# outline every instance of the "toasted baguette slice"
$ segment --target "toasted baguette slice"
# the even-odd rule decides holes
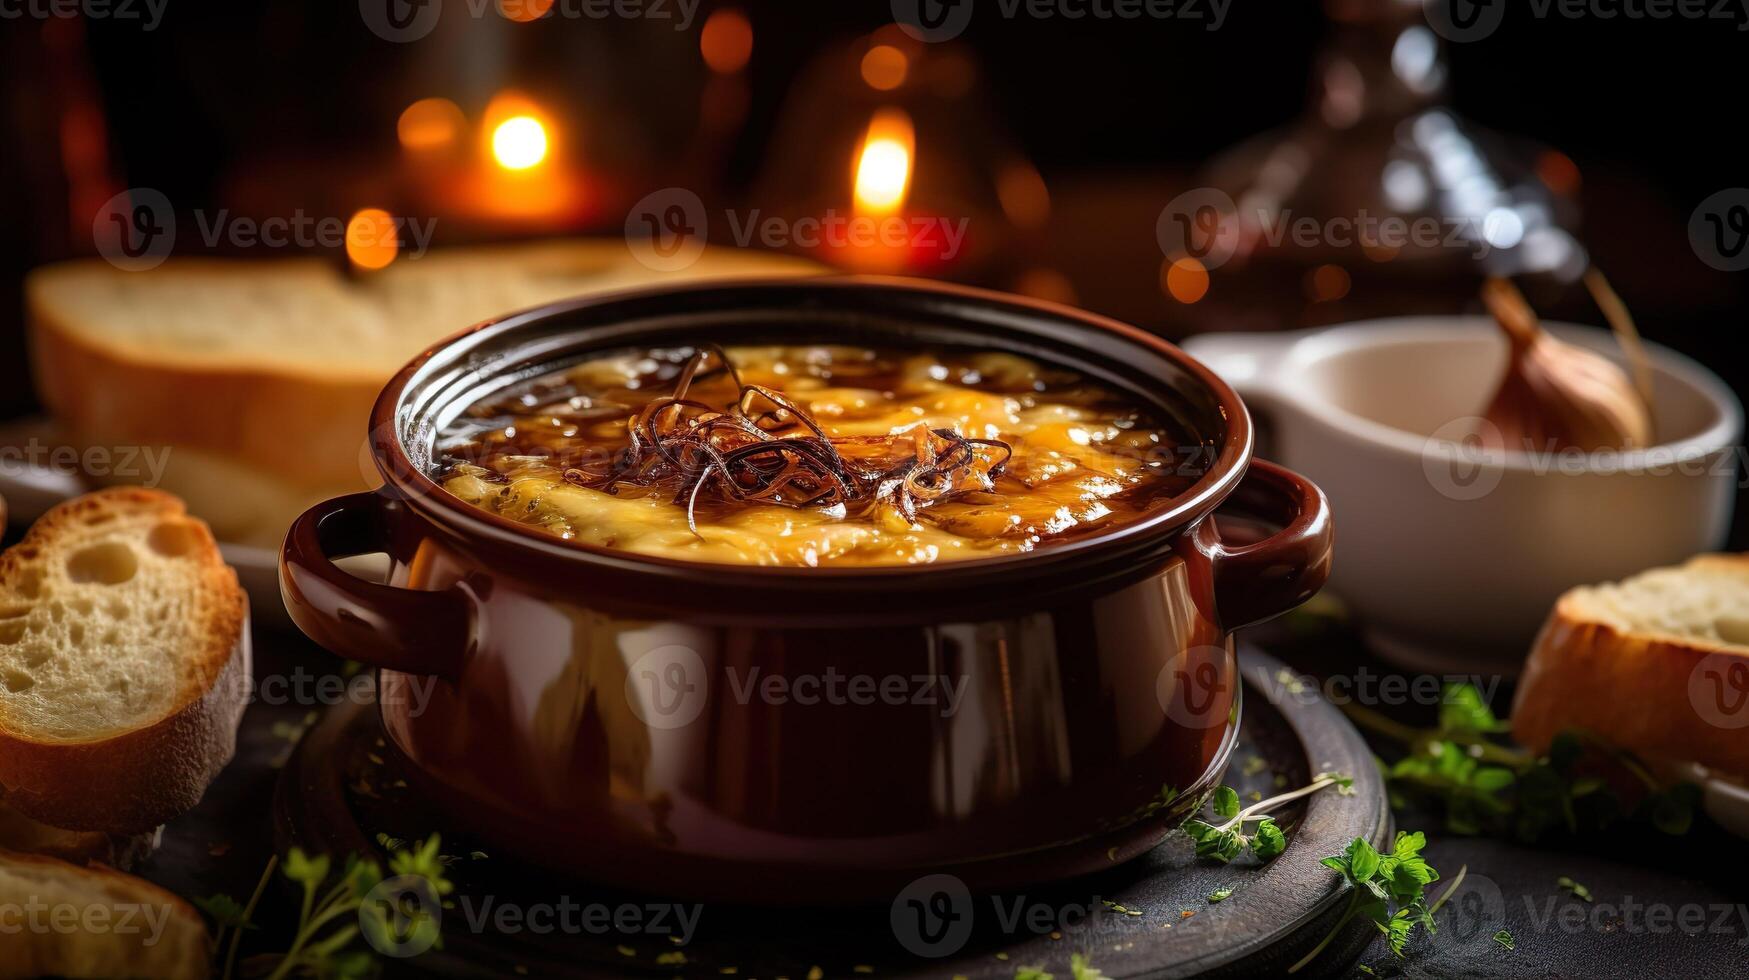
[[[223,563],[210,531],[170,495],[143,489],[111,489],[69,501],[44,515],[17,546],[0,556],[0,795],[20,813],[58,828],[119,834],[146,833],[194,806],[234,751],[236,728],[246,700],[249,664],[245,601],[233,571]]]
[[[636,261],[623,241],[556,241],[435,251],[354,280],[322,260],[172,260],[148,272],[124,272],[96,259],[38,268],[27,279],[26,300],[36,384],[42,400],[75,443],[117,449],[174,447],[161,474],[121,474],[121,482],[156,485],[177,494],[226,541],[277,546],[293,516],[315,501],[375,485],[364,453],[370,410],[382,386],[403,364],[434,343],[479,322],[559,299],[658,284],[727,277],[804,275],[823,271],[815,262],[740,249],[708,249],[686,270],[660,273]]]
[[[14,910],[0,943],[0,979],[57,976],[76,978],[136,977],[145,978],[201,978],[210,973],[210,940],[202,918],[186,901],[148,882],[103,867],[81,867],[53,858],[0,850],[0,906]]]
[[[1749,673],[1749,555],[1701,555],[1678,567],[1654,569],[1617,583],[1572,589],[1560,598],[1538,638],[1521,680],[1512,716],[1515,738],[1540,752],[1562,729],[1581,728],[1650,759],[1698,763],[1722,773],[1749,780],[1749,687],[1736,687]]]

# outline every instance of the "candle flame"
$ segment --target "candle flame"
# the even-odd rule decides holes
[[[909,190],[915,145],[914,131],[910,117],[898,109],[882,109],[872,118],[858,153],[854,182],[854,200],[858,213],[882,216],[895,213],[903,207]]]
[[[492,134],[492,149],[494,158],[500,166],[508,170],[526,170],[538,165],[547,157],[548,139],[545,127],[539,119],[532,115],[518,115],[505,120],[497,125]]]

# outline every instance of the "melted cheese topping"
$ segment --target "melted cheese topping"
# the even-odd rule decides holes
[[[503,403],[481,407],[471,431],[451,434],[443,443],[454,455],[438,475],[447,491],[476,506],[569,540],[662,557],[733,564],[818,566],[931,563],[1013,553],[1115,527],[1144,515],[1192,483],[1201,472],[1184,472],[1186,441],[1109,389],[1013,355],[984,353],[902,354],[856,348],[760,348],[726,351],[743,381],[779,390],[812,416],[829,437],[909,435],[918,425],[1008,444],[1013,454],[986,490],[961,493],[920,507],[910,521],[895,506],[799,507],[719,499],[697,502],[695,535],[673,487],[618,486],[612,493],[567,481],[554,453],[584,447],[616,452],[628,445],[628,422],[651,399],[669,393],[690,351],[657,351],[588,361]],[[725,374],[695,383],[688,397],[722,407],[735,401],[736,390]]]

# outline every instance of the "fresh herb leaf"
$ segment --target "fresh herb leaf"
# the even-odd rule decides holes
[[[1220,824],[1197,819],[1187,820],[1181,827],[1194,843],[1197,856],[1229,862],[1249,850],[1259,861],[1268,861],[1281,853],[1287,847],[1285,834],[1268,813],[1273,809],[1332,786],[1341,792],[1343,788],[1352,786],[1352,779],[1340,773],[1321,773],[1312,783],[1303,788],[1268,799],[1260,799],[1242,809],[1237,792],[1228,787],[1221,787],[1212,795],[1212,807]],[[1258,822],[1254,832],[1246,835],[1243,827],[1252,820]]]
[[[1071,973],[1073,980],[1108,980],[1104,974],[1090,963],[1085,955],[1081,953],[1074,953],[1071,957]]]
[[[1425,844],[1425,836],[1420,832],[1398,832],[1391,854],[1380,859],[1378,874],[1391,896],[1401,903],[1411,902],[1423,893],[1426,885],[1438,880],[1438,873],[1419,855]]]
[[[325,855],[319,855],[313,858],[308,856],[299,848],[292,847],[282,866],[282,872],[287,878],[311,888],[319,887],[329,874],[331,860]]]
[[[241,928],[254,928],[246,922],[263,887],[276,866],[286,878],[302,886],[300,914],[289,950],[265,958],[275,962],[267,980],[281,980],[292,975],[358,980],[375,975],[378,963],[369,951],[351,947],[361,934],[376,938],[381,948],[391,948],[409,937],[403,930],[398,934],[383,903],[365,901],[384,877],[377,862],[349,854],[336,881],[331,882],[332,860],[326,855],[312,856],[295,847],[282,860],[273,859],[248,908],[240,910],[229,896],[214,896],[202,905],[222,925],[236,926],[222,973],[227,980],[234,976]],[[451,893],[455,886],[445,877],[439,837],[435,835],[412,850],[393,849],[390,862],[394,874],[416,876],[432,898]],[[415,915],[412,930],[429,930],[434,945],[439,946],[436,917]]]
[[[1499,738],[1511,728],[1506,721],[1495,716],[1477,687],[1462,684],[1444,687],[1434,727],[1414,728],[1360,705],[1344,705],[1344,710],[1362,727],[1403,744],[1404,754],[1383,766],[1393,807],[1428,804],[1444,814],[1446,829],[1455,833],[1511,836],[1529,844],[1552,837],[1601,831],[1624,819],[1644,823],[1671,837],[1686,834],[1693,824],[1701,793],[1689,783],[1664,784],[1633,756],[1581,731],[1562,732],[1553,738],[1546,754],[1538,757]]]
[[[192,900],[192,904],[211,918],[218,927],[240,928],[247,926],[247,919],[243,905],[239,903],[230,895],[223,893]]]
[[[1408,909],[1398,911],[1386,924],[1385,932],[1389,946],[1395,956],[1400,959],[1406,957],[1406,948],[1414,923],[1409,917]]]
[[[1510,952],[1516,949],[1514,936],[1508,931],[1503,929],[1496,932],[1493,936],[1493,941]]]
[[[1233,894],[1233,889],[1229,887],[1223,887],[1211,893],[1208,897],[1209,903],[1217,903],[1222,901],[1229,897]]]
[[[1399,832],[1388,854],[1382,854],[1364,838],[1355,838],[1340,855],[1327,856],[1320,863],[1341,875],[1353,892],[1348,907],[1329,933],[1302,959],[1287,970],[1293,974],[1315,959],[1356,916],[1373,922],[1385,936],[1394,956],[1406,957],[1407,947],[1417,927],[1430,933],[1435,930],[1433,911],[1426,904],[1425,886],[1439,877],[1438,872],[1421,857],[1426,841],[1422,832]]]
[[[1212,806],[1216,816],[1225,819],[1230,819],[1236,816],[1240,810],[1240,799],[1238,793],[1229,786],[1221,786],[1214,794],[1212,800]]]
[[[1478,688],[1469,684],[1447,684],[1442,691],[1437,722],[1441,731],[1449,734],[1470,735],[1492,734],[1506,731],[1510,728],[1495,716]]]
[[[1593,896],[1587,887],[1566,876],[1562,876],[1557,879],[1557,886],[1567,891],[1573,896],[1587,903],[1593,903]]]
[[[1286,836],[1272,818],[1266,817],[1257,826],[1252,837],[1252,851],[1260,861],[1268,861],[1279,855],[1286,847]]]
[[[1359,884],[1368,880],[1377,872],[1381,858],[1376,849],[1364,839],[1357,837],[1350,844],[1344,852],[1347,868],[1345,875],[1352,883]]]
[[[1229,862],[1243,851],[1245,844],[1244,839],[1237,831],[1219,828],[1198,820],[1190,820],[1182,827],[1195,843],[1197,857],[1215,858],[1224,862]]]

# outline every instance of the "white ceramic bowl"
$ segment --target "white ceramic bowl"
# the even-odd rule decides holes
[[[1697,363],[1662,346],[1646,345],[1654,367],[1657,446],[1624,453],[1490,453],[1473,438],[1480,414],[1504,371],[1507,346],[1497,326],[1483,316],[1375,320],[1319,330],[1276,334],[1213,334],[1194,337],[1183,346],[1237,388],[1256,417],[1270,457],[1308,476],[1325,490],[1332,505],[1338,540],[1331,587],[1349,606],[1380,653],[1420,670],[1515,669],[1557,596],[1574,585],[1611,580],[1719,547],[1726,538],[1738,482],[1743,407],[1720,379]],[[1622,361],[1611,334],[1597,329],[1552,324],[1554,333]]]

